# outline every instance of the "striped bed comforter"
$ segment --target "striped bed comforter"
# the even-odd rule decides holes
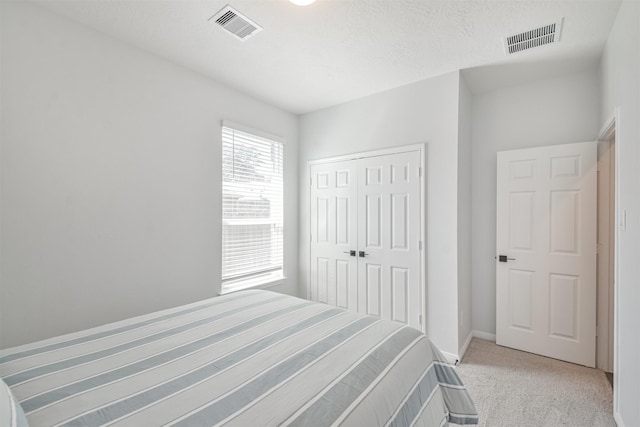
[[[120,426],[152,426],[161,425],[198,426],[222,424],[245,426],[266,425],[319,426],[339,424],[358,426],[476,424],[477,416],[473,404],[455,371],[425,336],[416,330],[403,325],[272,292],[251,290],[219,297],[7,350],[0,352],[0,374],[22,406],[30,426],[91,426],[111,423]]]

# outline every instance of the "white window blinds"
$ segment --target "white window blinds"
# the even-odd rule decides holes
[[[223,215],[222,250],[222,272],[223,290],[230,287],[229,282],[244,279],[250,280],[257,276],[282,270],[283,262],[283,143],[235,129],[223,123],[222,132],[222,166],[223,174],[222,203]]]

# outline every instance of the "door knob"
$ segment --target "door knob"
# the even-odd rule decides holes
[[[510,260],[517,260],[514,258],[510,258],[506,255],[499,255],[498,257],[498,261],[501,262],[506,262]]]
[[[363,252],[365,251],[359,251],[359,257],[366,257],[364,256],[368,255],[370,254]]]
[[[344,251],[345,254],[349,254],[351,256],[356,256],[356,252],[355,250],[352,250],[348,251]]]

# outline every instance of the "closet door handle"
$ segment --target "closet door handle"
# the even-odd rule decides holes
[[[364,257],[368,255],[370,254],[363,252],[365,251],[359,251],[359,257]]]
[[[344,251],[345,254],[349,254],[350,256],[354,256],[355,258],[356,254],[356,251],[355,250],[352,250],[348,251]]]

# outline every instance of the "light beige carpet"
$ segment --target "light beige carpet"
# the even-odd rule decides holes
[[[616,426],[612,414],[612,389],[605,375],[602,371],[498,346],[492,342],[474,338],[471,343],[462,361],[456,370],[473,398],[480,416],[479,426],[554,426]]]

